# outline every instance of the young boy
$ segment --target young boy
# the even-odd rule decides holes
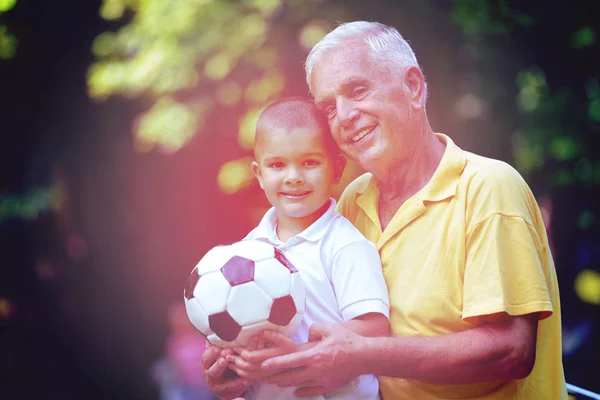
[[[272,103],[262,113],[257,124],[252,169],[272,207],[265,215],[259,224],[245,239],[266,241],[280,249],[301,274],[306,290],[306,311],[300,327],[290,339],[298,345],[308,341],[309,327],[315,322],[331,322],[343,324],[362,336],[379,336],[389,334],[389,300],[377,248],[361,234],[350,222],[335,211],[336,202],[331,196],[332,187],[339,182],[345,166],[345,161],[329,132],[327,120],[315,107],[311,99],[289,98]],[[347,385],[313,398],[322,399],[378,399],[378,381],[373,375],[364,375]],[[295,399],[294,388],[284,388],[256,381],[246,393],[248,399]],[[246,375],[244,369],[248,364],[239,354],[227,357],[231,368],[242,376]]]

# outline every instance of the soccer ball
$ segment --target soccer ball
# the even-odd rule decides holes
[[[205,336],[210,343],[223,347],[245,346],[250,338],[266,329],[274,330],[289,336],[296,330],[302,320],[305,308],[305,290],[300,274],[279,250],[267,243],[256,240],[244,240],[227,246],[218,246],[210,250],[193,269],[187,280],[184,292],[184,300],[188,316],[193,325]]]

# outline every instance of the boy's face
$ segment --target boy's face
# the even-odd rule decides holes
[[[315,215],[329,199],[334,185],[340,180],[346,160],[339,156],[332,156],[324,146],[322,135],[328,133],[322,133],[314,127],[307,126],[289,131],[282,128],[274,128],[264,133],[264,138],[256,152],[256,161],[252,163],[252,169],[269,201],[276,209],[277,215],[280,223],[287,219],[306,219],[307,226],[321,215]]]

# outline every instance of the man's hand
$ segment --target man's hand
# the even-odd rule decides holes
[[[231,349],[223,349],[217,346],[211,345],[207,343],[207,347],[201,359],[205,377],[208,384],[212,391],[223,399],[227,400],[242,396],[245,390],[250,386],[252,382],[246,379],[237,376],[233,376],[226,360],[227,355],[232,354]]]
[[[282,334],[275,331],[267,331],[251,338],[246,348],[234,348],[234,354],[227,357],[227,360],[230,364],[230,368],[240,376],[247,379],[256,379],[260,380],[274,373],[272,371],[268,372],[264,371],[261,365],[264,360],[274,357],[292,353],[296,351],[300,348],[309,348],[306,344],[301,347],[297,345],[290,339]]]
[[[302,387],[296,391],[296,396],[310,396],[319,394],[338,388],[365,373],[364,363],[355,356],[360,353],[363,341],[366,339],[339,325],[316,323],[310,327],[309,342],[319,341],[312,346],[289,354],[267,359],[260,365],[263,372],[276,374],[265,378],[264,382],[276,384],[283,387],[296,386]],[[265,340],[278,340],[269,332],[265,332]]]

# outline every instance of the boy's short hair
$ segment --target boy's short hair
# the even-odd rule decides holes
[[[328,154],[332,156],[338,155],[340,151],[331,134],[327,119],[316,107],[313,100],[306,97],[296,96],[278,100],[272,103],[263,110],[258,119],[255,135],[254,150],[255,157],[264,140],[265,129],[275,126],[290,130],[311,125],[316,125],[317,129],[321,132],[324,146]]]

